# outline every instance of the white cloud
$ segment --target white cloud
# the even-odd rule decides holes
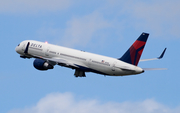
[[[72,0],[0,0],[0,13],[34,13],[50,11],[60,11],[66,9],[72,4]]]
[[[174,38],[179,38],[180,32],[180,21],[179,23],[180,17],[179,13],[180,11],[180,6],[179,8],[180,1],[175,0],[171,1],[166,0],[164,1],[160,0],[148,1],[137,1],[129,0],[125,1],[113,0],[108,0],[104,2],[99,6],[94,8],[92,13],[86,13],[82,15],[81,14],[77,16],[76,13],[69,19],[63,23],[67,23],[65,28],[52,28],[54,27],[46,28],[42,28],[37,32],[40,34],[44,34],[40,37],[45,37],[54,38],[55,44],[60,44],[64,46],[72,47],[77,46],[84,46],[88,44],[92,44],[92,41],[97,40],[93,43],[95,46],[95,43],[101,44],[109,38],[117,40],[123,37],[123,33],[131,31],[149,32],[153,37]],[[81,1],[78,1],[80,7]],[[62,2],[64,0],[59,0]],[[78,4],[73,4],[76,5]]]
[[[61,39],[62,35],[63,33],[64,35],[64,30],[59,28],[47,27],[43,27],[37,30],[37,35],[39,36],[37,36],[40,40],[47,41],[50,43],[57,44],[58,44],[57,41],[57,39]]]
[[[103,16],[103,15],[97,12],[93,12],[84,16],[74,17],[67,21],[66,24],[65,28],[56,27],[55,29],[52,24],[51,27],[43,27],[37,30],[37,34],[39,38],[48,39],[46,38],[51,39],[51,42],[62,45],[68,47],[81,46],[85,46],[88,42],[89,44],[92,39],[96,39],[96,41],[95,43],[100,41],[103,42],[104,38],[107,37],[107,32],[102,32],[102,31],[107,29],[107,28],[111,27],[111,23],[106,20]],[[48,24],[47,26],[49,26]],[[94,45],[94,42],[93,43]]]
[[[9,111],[8,113],[133,113],[131,112],[136,113],[179,113],[180,111],[180,107],[175,108],[173,109],[163,105],[157,102],[153,99],[147,99],[143,101],[139,102],[121,102],[123,103],[112,102],[102,103],[96,100],[75,100],[75,97],[70,93],[53,93],[49,94],[40,100],[35,106],[31,107],[27,107],[23,109],[17,109]]]
[[[80,17],[75,17],[71,19],[71,20],[67,22],[67,28],[65,30],[63,38],[61,41],[65,46],[85,45],[93,38],[98,38],[94,36],[97,35],[102,35],[99,31],[103,30],[109,27],[111,27],[111,23],[108,22],[103,16],[103,15],[97,12],[93,12],[93,13]]]
[[[108,0],[107,4],[106,4],[104,9],[106,9],[105,11],[109,10],[115,15],[114,18],[122,17],[124,18],[120,20],[123,21],[127,28],[133,28],[139,31],[145,31],[150,32],[156,35],[156,37],[162,37],[179,38],[180,33],[177,31],[180,31],[180,21],[179,23],[180,17],[179,13],[180,11],[180,6],[179,8],[180,1],[176,0],[168,1],[170,0],[160,0],[146,1],[138,0],[140,1],[128,0],[124,1],[112,0]]]
[[[138,28],[141,27],[146,29],[150,29],[156,33],[158,35],[164,36],[163,34],[167,35],[169,34],[172,36],[179,37],[179,32],[176,32],[180,30],[180,22],[177,22],[180,20],[180,16],[179,14],[180,10],[179,3],[180,5],[180,1],[176,1],[176,0],[174,1],[158,1],[151,3],[146,3],[140,2],[142,3],[136,3],[131,7],[132,12],[130,12],[133,16],[134,17],[139,20],[143,20],[143,21],[139,21],[139,23],[141,22],[141,24],[140,25],[136,24],[136,25]]]
[[[154,35],[152,36],[155,37],[178,38],[180,34],[178,31],[180,31],[180,21],[179,23],[180,17],[178,13],[180,12],[180,8],[178,4],[180,4],[180,1],[164,1],[162,2],[161,0],[148,2],[140,1],[126,0],[128,1],[108,0],[106,2],[102,3],[101,7],[96,8],[93,13],[73,18],[69,21],[68,22],[66,30],[65,28],[65,33],[61,42],[65,43],[65,46],[88,45],[86,44],[91,42],[90,41],[94,39],[99,39],[94,35],[102,33],[100,31],[100,30],[107,29],[108,29],[109,33],[114,34],[112,35],[116,34],[116,36],[120,38],[120,34],[121,34],[126,31],[128,31],[132,29],[142,32],[148,32]],[[104,30],[104,36],[108,36],[106,31]],[[103,36],[102,34],[99,38],[101,37],[102,43],[103,41]],[[116,38],[114,37],[108,37],[111,38]]]

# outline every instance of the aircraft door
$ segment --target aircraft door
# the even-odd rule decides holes
[[[48,46],[47,49],[45,51],[45,56],[49,56],[49,52],[50,48]]]
[[[112,66],[112,71],[116,72],[115,71],[115,66],[117,62],[115,61]]]
[[[88,66],[91,67],[91,64],[92,60],[90,58],[88,61]]]

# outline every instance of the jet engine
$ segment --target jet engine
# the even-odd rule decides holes
[[[44,70],[53,69],[54,67],[46,61],[45,60],[36,58],[33,63],[34,67],[39,70],[43,71]]]

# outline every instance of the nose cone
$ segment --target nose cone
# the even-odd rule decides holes
[[[16,47],[15,49],[16,53],[18,51],[18,47]]]
[[[16,52],[20,54],[21,50],[20,52],[20,47],[18,45],[15,49]]]

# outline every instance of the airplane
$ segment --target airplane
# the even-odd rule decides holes
[[[34,62],[33,63],[34,67],[38,70],[44,71],[46,70],[53,69],[55,65],[63,66],[68,68],[75,69],[75,74],[74,72],[75,77],[86,77],[85,71],[86,72],[93,72],[99,74],[101,74],[107,76],[119,76],[134,75],[139,74],[144,72],[144,69],[137,66],[139,62],[139,61],[143,61],[154,60],[163,58],[166,48],[164,50],[160,56],[156,58],[140,60],[140,58],[144,48],[149,35],[148,33],[143,32],[127,51],[125,53],[121,58],[113,58],[96,54],[91,53],[60,46],[55,45],[37,41],[31,40],[26,40],[21,42],[15,49],[17,53],[19,53],[21,58],[35,58]],[[156,70],[156,68],[155,68],[151,70]]]

